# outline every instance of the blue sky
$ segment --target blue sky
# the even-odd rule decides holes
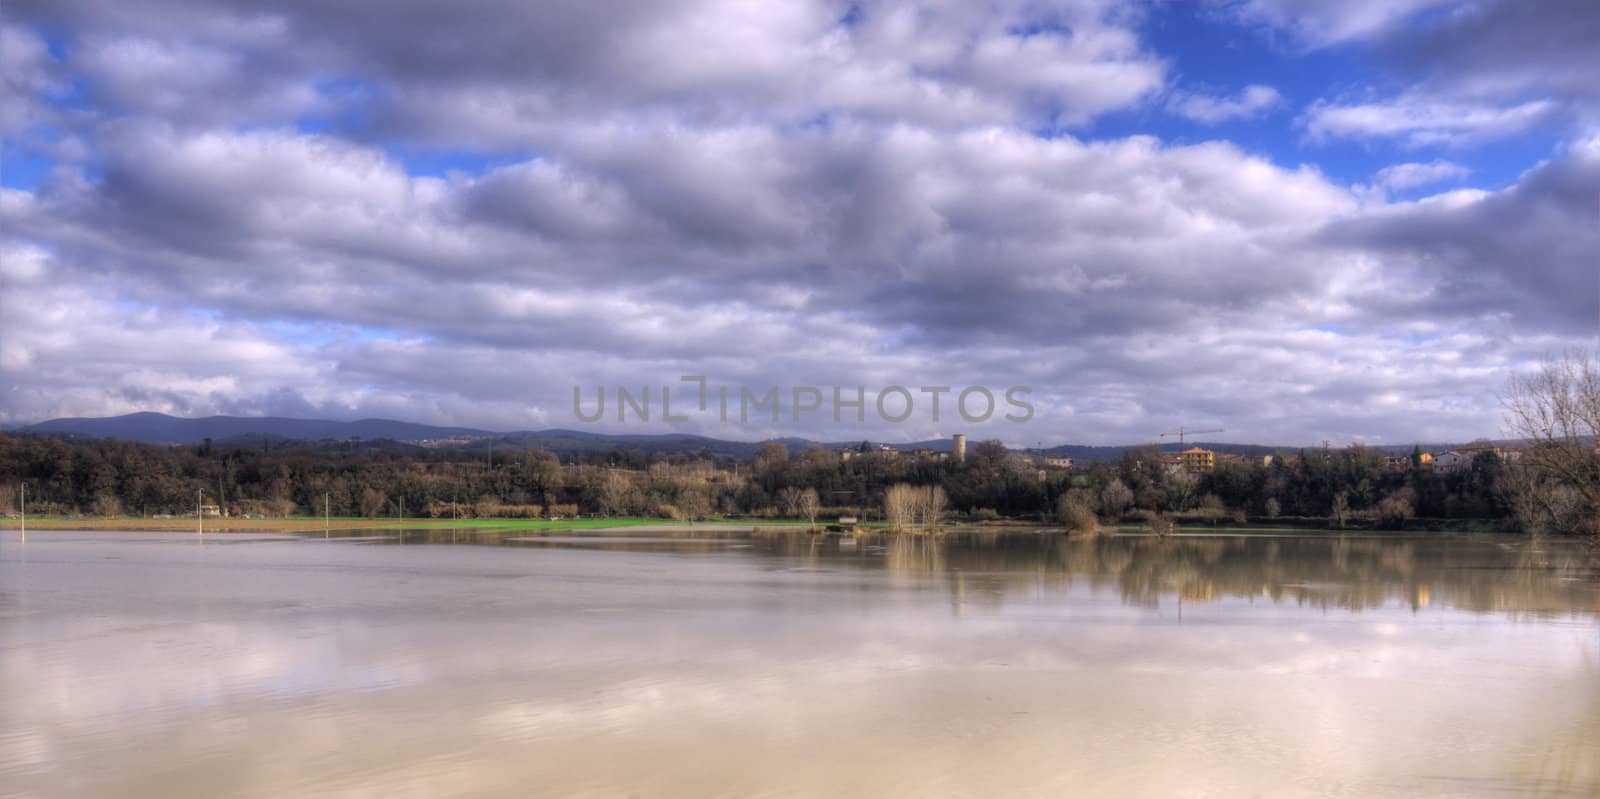
[[[1181,424],[1227,427],[1235,440],[1279,443],[1467,438],[1500,433],[1496,392],[1510,376],[1563,347],[1592,347],[1600,316],[1594,217],[1600,154],[1592,3],[1479,0],[956,3],[803,2],[761,9],[715,0],[534,9],[509,3],[465,14],[424,2],[395,2],[381,17],[339,2],[308,8],[159,0],[137,10],[91,0],[22,1],[0,15],[6,102],[0,121],[0,214],[4,214],[0,422],[138,411],[388,417],[499,428],[572,427],[571,387],[663,385],[691,373],[735,386],[1031,385],[1040,413],[1023,428],[988,422],[966,432],[1022,442],[1120,443]],[[815,419],[729,426],[712,419],[651,426],[748,439],[776,435],[914,440],[954,431],[920,413],[904,425],[870,421],[843,431]]]

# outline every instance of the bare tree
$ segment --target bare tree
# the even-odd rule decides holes
[[[948,501],[947,496],[942,486],[926,486],[918,489],[917,504],[918,524],[925,531],[932,531],[937,529]]]
[[[1176,524],[1170,517],[1153,510],[1147,510],[1142,512],[1149,530],[1153,534],[1158,537],[1166,537],[1176,531]]]
[[[903,530],[915,523],[919,498],[917,488],[908,484],[901,483],[890,487],[885,493],[884,500],[885,517],[892,529],[898,531]]]
[[[364,517],[374,518],[388,500],[383,493],[371,487],[364,487],[359,498],[359,511]]]
[[[1584,533],[1600,538],[1600,450],[1596,438],[1600,433],[1600,371],[1592,354],[1574,350],[1546,360],[1535,374],[1513,377],[1502,398],[1511,434],[1527,445],[1513,459],[1509,469],[1512,498],[1519,520],[1527,532]]]
[[[780,491],[779,500],[785,516],[790,517],[802,516],[801,501],[802,490],[793,486],[787,486]]]
[[[1378,525],[1387,529],[1403,529],[1405,525],[1415,514],[1415,491],[1408,487],[1390,495],[1378,503],[1377,510]]]
[[[820,510],[820,499],[817,491],[813,488],[808,488],[796,497],[796,506],[798,513],[807,519],[811,528],[816,529],[816,518]]]
[[[702,487],[686,487],[678,496],[678,508],[682,514],[691,524],[696,521],[704,519],[709,516],[712,509],[712,503],[708,492]]]
[[[627,477],[615,471],[607,472],[605,480],[601,485],[599,500],[600,509],[603,514],[610,516],[625,516],[632,512],[638,500],[638,491]]]

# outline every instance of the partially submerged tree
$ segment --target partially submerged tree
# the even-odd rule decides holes
[[[890,487],[885,494],[884,503],[885,517],[893,529],[898,531],[913,527],[928,531],[936,529],[948,503],[944,489],[939,486],[917,486],[901,483]]]
[[[908,484],[900,483],[887,488],[884,497],[884,507],[885,519],[893,530],[900,531],[912,524],[915,514],[915,488]]]
[[[1600,449],[1596,438],[1600,433],[1600,371],[1592,354],[1574,350],[1546,360],[1537,373],[1512,378],[1502,399],[1511,434],[1527,445],[1515,458],[1509,469],[1512,499],[1519,521],[1527,532],[1586,534],[1600,538]]]
[[[780,491],[779,500],[784,515],[788,517],[796,517],[802,515],[801,502],[802,490],[793,486],[787,486]]]
[[[1147,510],[1142,512],[1149,531],[1158,537],[1165,537],[1173,533],[1176,528],[1175,522],[1168,516],[1154,510]]]
[[[816,518],[820,509],[820,499],[817,491],[813,488],[809,488],[801,492],[796,500],[796,507],[799,513],[808,519],[810,527],[814,529],[816,525]]]
[[[933,531],[938,529],[944,513],[948,504],[948,498],[943,486],[925,486],[920,491],[921,496],[919,505],[921,526],[927,531]]]

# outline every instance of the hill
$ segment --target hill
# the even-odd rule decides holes
[[[684,433],[640,434],[611,434],[568,429],[501,432],[474,428],[439,426],[384,419],[346,421],[276,417],[211,416],[191,419],[148,411],[120,416],[96,418],[61,418],[14,428],[11,433],[126,440],[153,444],[194,445],[210,439],[217,444],[275,447],[300,442],[335,441],[398,442],[406,444],[477,451],[493,448],[541,449],[559,453],[593,453],[621,449],[652,453],[663,452],[697,453],[746,459],[767,441],[729,440]],[[1079,463],[1116,460],[1128,449],[1149,444],[1100,446],[1065,444],[1042,449],[1047,454],[1070,456]],[[1208,442],[1189,442],[1220,453],[1265,454],[1300,449],[1293,446],[1269,446]],[[861,439],[827,442],[791,437],[770,440],[785,444],[793,452],[815,445],[835,449],[860,445]],[[886,445],[901,451],[924,448],[948,452],[952,445],[948,438]],[[1375,447],[1386,452],[1410,451],[1412,444]],[[1459,444],[1423,445],[1428,452],[1453,448]],[[1166,453],[1180,449],[1174,442],[1159,446]]]

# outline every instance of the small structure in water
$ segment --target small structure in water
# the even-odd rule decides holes
[[[859,522],[858,518],[854,516],[840,516],[835,524],[826,525],[825,532],[832,533],[849,533],[854,531]]]

